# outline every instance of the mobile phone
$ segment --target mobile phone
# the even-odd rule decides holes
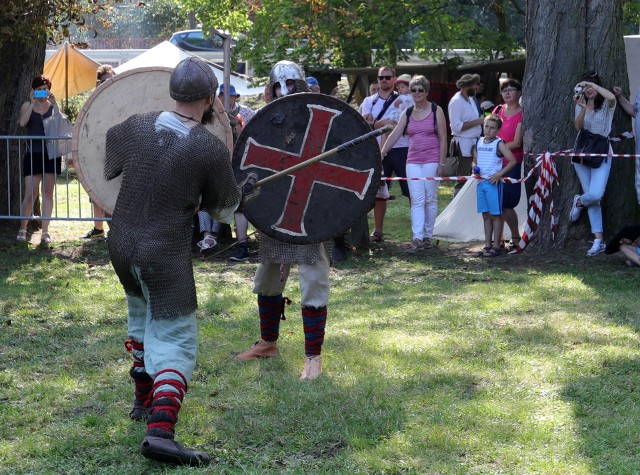
[[[34,97],[37,98],[47,98],[49,95],[49,91],[47,90],[35,90],[34,93]]]

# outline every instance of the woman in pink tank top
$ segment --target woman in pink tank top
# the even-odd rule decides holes
[[[410,83],[410,89],[415,105],[400,117],[398,124],[385,143],[382,149],[382,158],[390,150],[400,137],[406,134],[409,138],[409,147],[406,167],[411,206],[412,241],[407,251],[413,253],[433,246],[431,240],[437,212],[438,181],[419,179],[438,176],[442,173],[447,147],[447,137],[445,117],[441,108],[427,100],[430,86],[429,81],[423,76],[414,76]]]

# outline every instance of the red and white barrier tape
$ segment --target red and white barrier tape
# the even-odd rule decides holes
[[[519,183],[527,180],[539,167],[538,178],[533,193],[529,199],[529,212],[520,241],[516,247],[511,253],[519,253],[525,248],[538,229],[543,212],[546,200],[551,196],[553,185],[559,182],[555,162],[552,157],[559,156],[577,156],[581,157],[592,156],[599,156],[623,158],[638,158],[640,155],[632,154],[595,154],[573,153],[570,149],[560,152],[546,152],[536,158],[536,163],[524,178],[518,179],[503,177],[502,181],[509,183]],[[400,177],[381,178],[383,180],[394,181],[405,180],[465,181],[471,179],[483,179],[476,175],[469,176],[433,177],[404,178]],[[549,205],[551,220],[552,239],[555,239],[555,232],[557,228],[558,221],[553,200],[552,199]],[[633,132],[628,131],[610,139],[613,143],[634,138]]]
[[[525,227],[520,240],[515,249],[510,253],[517,253],[522,251],[528,244],[537,231],[544,209],[545,202],[551,194],[553,185],[558,179],[556,167],[551,153],[547,152],[543,155],[540,155],[537,160],[536,167],[540,167],[538,179],[534,187],[533,193],[529,200],[529,211]],[[555,237],[555,229],[557,225],[557,220],[555,216],[553,199],[550,204],[550,208],[552,228],[552,237]]]

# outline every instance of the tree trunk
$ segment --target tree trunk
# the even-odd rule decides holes
[[[530,169],[534,156],[547,151],[561,151],[572,148],[577,132],[574,126],[574,104],[572,100],[574,86],[586,71],[598,71],[604,87],[611,91],[615,84],[628,91],[628,79],[622,29],[622,0],[539,0],[528,2],[526,35],[527,45],[527,60],[523,85],[524,133],[524,149],[528,154],[524,169]],[[555,161],[559,179],[552,193],[558,224],[554,241],[552,237],[548,202],[540,225],[538,237],[531,243],[545,248],[554,247],[563,248],[575,241],[584,241],[591,233],[586,211],[577,224],[571,224],[568,218],[573,195],[582,191],[569,157],[556,157]],[[638,206],[635,198],[634,177],[634,160],[624,158],[614,158],[606,192],[602,204],[605,238],[610,237],[624,225],[638,221]],[[617,106],[612,133],[612,137],[631,128],[630,118]],[[631,153],[631,146],[629,142],[614,146],[614,152]],[[530,179],[528,195],[533,184]]]
[[[24,132],[19,129],[19,114],[22,103],[28,99],[31,88],[31,81],[35,75],[42,74],[46,47],[44,40],[36,45],[26,44],[16,39],[12,41],[0,44],[0,69],[3,73],[0,77],[0,135],[17,135]],[[7,141],[0,141],[0,214],[9,214],[16,215],[20,212],[19,194],[19,187],[18,164],[21,159],[18,154],[16,141],[12,141],[9,151],[10,161],[7,163]],[[0,225],[16,225],[13,223],[0,220]],[[10,198],[6,191],[10,188]]]

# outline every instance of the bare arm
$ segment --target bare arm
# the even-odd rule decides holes
[[[513,154],[504,141],[501,141],[498,146],[499,150],[508,161],[507,165],[503,167],[500,171],[490,177],[489,180],[492,184],[496,183],[510,170],[518,164]]]
[[[33,108],[33,104],[31,101],[27,101],[22,104],[20,112],[19,120],[19,124],[21,127],[25,127],[29,121]]]
[[[381,153],[382,158],[383,160],[390,149],[396,144],[399,139],[403,134],[405,126],[407,122],[407,114],[403,113],[400,118],[400,120],[385,142],[382,148]],[[375,122],[376,126],[382,122],[387,122],[383,120]],[[388,121],[395,123],[394,121]]]
[[[596,92],[600,94],[604,99],[608,101],[609,107],[613,107],[616,101],[615,95],[610,91],[603,87],[587,81],[583,81],[577,85],[584,87],[590,87],[596,90]]]
[[[626,113],[632,117],[636,118],[636,113],[634,105],[622,94],[622,89],[616,85],[613,89],[614,94],[618,101],[621,107]]]
[[[483,124],[484,120],[484,118],[480,117],[480,118],[467,122],[463,122],[462,126],[461,131],[467,130],[469,129]]]
[[[514,150],[518,149],[522,147],[523,139],[522,123],[521,122],[517,125],[514,137],[514,139],[506,144],[509,149],[510,150]]]

